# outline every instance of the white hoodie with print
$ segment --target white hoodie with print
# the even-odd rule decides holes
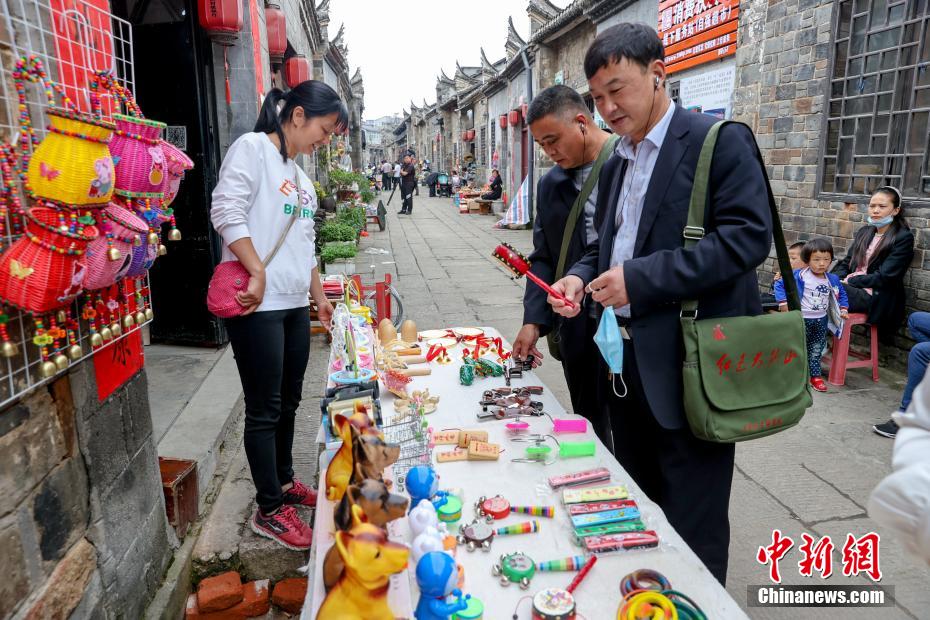
[[[263,259],[271,252],[297,207],[297,218],[278,253],[266,269],[266,286],[263,301],[257,311],[272,311],[305,307],[309,305],[308,295],[312,269],[316,267],[314,217],[317,207],[317,199],[312,182],[291,158],[285,161],[267,134],[251,132],[241,136],[230,146],[221,166],[218,182],[212,193],[211,221],[223,240],[223,261],[237,260],[228,246],[241,238],[250,237],[259,257]],[[295,174],[299,174],[301,200],[298,204],[295,182]]]

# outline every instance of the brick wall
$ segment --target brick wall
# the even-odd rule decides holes
[[[868,196],[850,198],[851,203],[820,199],[818,177],[826,95],[829,87],[828,74],[833,47],[832,27],[834,2],[827,0],[749,0],[741,3],[736,85],[734,96],[733,118],[748,123],[754,129],[766,163],[788,243],[821,235],[831,239],[838,257],[844,256],[855,233],[863,225]],[[916,235],[915,257],[905,282],[908,287],[908,310],[930,310],[930,258],[925,232],[930,208],[908,208],[907,215]],[[902,327],[895,347],[885,347],[882,352],[883,360],[894,366],[903,366],[912,343]],[[760,272],[760,282],[766,286],[771,284],[775,252]]]
[[[144,370],[103,403],[98,403],[92,363],[84,363],[46,389],[39,390],[0,414],[0,569],[0,617],[65,618],[142,617],[148,601],[157,588],[170,559],[172,544],[177,544],[166,522]]]

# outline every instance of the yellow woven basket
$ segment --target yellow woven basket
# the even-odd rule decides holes
[[[88,115],[57,108],[48,110],[51,122],[48,134],[37,147],[30,160],[27,173],[27,181],[35,197],[54,201],[65,207],[70,206],[107,205],[112,196],[115,179],[114,167],[108,144],[115,126],[111,123],[95,119]]]

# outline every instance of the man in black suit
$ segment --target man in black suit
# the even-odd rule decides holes
[[[539,181],[537,187],[537,208],[533,233],[534,249],[529,258],[532,272],[548,283],[554,280],[569,215],[603,148],[611,149],[614,142],[609,134],[596,126],[581,96],[568,86],[556,85],[541,91],[529,105],[526,119],[534,139],[555,164]],[[547,294],[533,283],[527,282],[524,298],[524,323],[514,342],[514,355],[521,360],[531,353],[538,360],[545,356],[536,347],[539,338],[552,332],[556,341],[574,412],[587,418],[604,445],[612,446],[608,420],[597,394],[598,352],[592,340],[596,326],[593,303],[576,317],[567,320],[555,315],[546,301]],[[583,206],[569,240],[563,273],[584,255],[586,246],[597,239],[596,209],[599,179],[611,177],[606,166],[593,181],[594,186]]]
[[[579,302],[586,292],[620,325],[623,336],[623,373],[603,381],[600,394],[609,407],[617,458],[646,494],[662,507],[669,521],[722,584],[726,578],[729,537],[728,506],[734,461],[734,445],[698,441],[687,425],[683,407],[681,301],[698,299],[701,318],[760,314],[761,308],[755,269],[767,256],[771,247],[772,227],[764,173],[752,135],[744,126],[730,125],[721,130],[711,169],[703,238],[690,250],[682,247],[696,163],[706,134],[717,119],[683,110],[672,103],[663,88],[666,77],[663,46],[653,28],[623,23],[601,32],[588,50],[584,64],[590,90],[600,114],[621,137],[616,156],[622,161],[598,207],[604,214],[599,239],[553,288]],[[569,317],[578,313],[550,295],[548,300],[558,314]]]

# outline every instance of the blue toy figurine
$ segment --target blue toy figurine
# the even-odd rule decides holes
[[[409,513],[423,498],[429,500],[437,510],[447,502],[447,491],[438,491],[439,478],[431,467],[426,465],[418,465],[411,468],[405,477],[404,484],[411,498]]]
[[[418,620],[448,620],[450,615],[466,609],[470,595],[463,596],[460,590],[455,587],[458,580],[458,571],[454,560],[448,553],[440,551],[433,551],[423,555],[417,564],[416,571],[416,578],[421,594],[414,616]],[[454,602],[445,601],[451,594],[454,598]]]

